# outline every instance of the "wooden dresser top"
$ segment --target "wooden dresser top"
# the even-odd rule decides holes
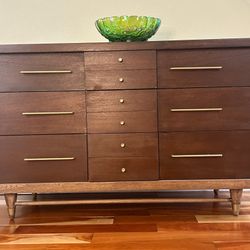
[[[95,51],[118,50],[151,50],[158,49],[156,50],[169,49],[183,49],[216,48],[225,48],[246,47],[250,47],[250,38],[235,38],[231,39],[217,39],[195,40],[179,40],[161,41],[139,42],[133,42],[129,43],[119,42],[109,43],[111,42],[97,43],[76,43],[46,44],[20,44],[0,45],[0,53],[23,53],[46,52],[80,52]]]

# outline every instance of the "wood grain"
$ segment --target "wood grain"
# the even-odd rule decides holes
[[[84,56],[85,62],[85,66],[86,70],[114,70],[137,69],[156,69],[156,53],[153,49],[152,51],[126,51],[104,52],[86,52]],[[119,62],[119,58],[123,59]]]
[[[88,133],[118,133],[139,132],[143,133],[148,132],[157,132],[157,115],[156,111],[138,111],[136,112],[132,111],[130,112],[112,112],[92,113],[88,113],[87,116],[88,129]],[[119,122],[124,122],[123,125]]]
[[[39,135],[35,136],[0,136],[0,173],[1,171],[0,179],[1,183],[35,182],[73,181],[83,181],[87,180],[87,172],[86,141],[85,135],[49,135],[43,136]],[[65,161],[29,161],[24,161],[25,158],[38,158],[45,157],[73,157],[75,160]]]
[[[205,88],[166,90],[158,90],[159,116],[159,131],[183,131],[216,130],[250,130],[250,116],[248,110],[250,106],[250,88],[246,87],[234,87],[230,88]],[[210,111],[188,112],[171,112],[171,109],[184,109],[209,108],[222,108],[222,111]]]
[[[173,51],[167,50],[158,52],[157,57],[157,62],[159,68],[158,75],[159,88],[176,88],[199,87],[228,86],[249,86],[248,67],[250,60],[250,48],[240,48],[238,49],[227,49],[189,50]],[[184,66],[222,66],[222,70],[170,70],[171,67],[182,67]]]
[[[158,137],[156,133],[134,133],[132,134],[90,134],[88,137],[88,154],[90,158],[103,157],[147,157],[158,158]]]
[[[9,139],[18,135],[28,138],[33,138],[34,134],[41,134],[44,140],[38,148],[42,152],[41,148],[50,150],[50,146],[56,147],[49,138],[60,134],[66,137],[70,134],[82,134],[87,131],[91,134],[109,135],[135,133],[156,133],[159,129],[171,135],[170,131],[196,131],[195,135],[191,132],[187,132],[185,143],[175,137],[165,143],[176,149],[201,150],[224,150],[221,161],[186,161],[182,164],[165,160],[170,151],[160,151],[160,161],[167,164],[160,171],[161,178],[168,180],[159,180],[158,155],[145,157],[146,149],[143,155],[122,155],[90,158],[94,163],[94,175],[97,181],[87,183],[86,147],[77,140],[74,145],[66,145],[64,140],[58,140],[65,152],[76,152],[78,163],[71,168],[57,166],[56,170],[49,164],[42,164],[38,169],[20,170],[17,166],[15,156],[20,156],[15,151],[22,152],[19,147],[26,144],[18,141],[6,154],[12,161],[7,161],[4,153],[3,172],[11,175],[9,183],[0,184],[0,190],[6,193],[29,192],[72,192],[143,191],[156,191],[169,189],[230,188],[232,193],[250,186],[248,171],[248,136],[249,122],[247,111],[249,104],[248,87],[249,39],[231,39],[229,40],[215,40],[136,43],[117,43],[58,45],[23,45],[1,46],[0,72],[4,81],[0,83],[4,90],[16,93],[3,93],[2,104],[3,130],[0,134]],[[213,115],[178,117],[171,121],[171,117],[165,114],[158,124],[157,104],[164,112],[165,104],[189,104],[187,105],[223,104],[223,116]],[[48,120],[31,118],[26,122],[15,114],[20,111],[17,107],[28,108],[44,107],[49,108],[64,107],[71,107],[72,102],[76,110],[71,118],[62,117],[57,120],[49,115]],[[156,88],[156,70],[160,88],[180,88],[164,97],[162,102],[156,102],[157,91],[148,89]],[[173,71],[168,68],[181,66],[220,66],[219,70]],[[71,73],[63,74],[20,74],[20,70],[66,70],[69,64]],[[88,94],[93,95],[87,120],[87,129],[85,115],[86,111],[84,83],[85,75],[90,84]],[[234,214],[238,214],[240,198],[233,202]],[[117,79],[124,88],[116,87]],[[196,130],[202,130],[206,140]],[[28,142],[27,148],[37,146]],[[9,86],[4,83],[12,79]],[[115,171],[125,169],[122,174]],[[18,174],[25,177],[18,180]],[[158,90],[159,98],[163,90]],[[119,97],[123,92],[127,97]],[[115,105],[118,97],[120,105]],[[19,82],[24,83],[20,89]],[[83,74],[86,67],[87,75]],[[229,131],[226,136],[224,129]],[[153,96],[147,95],[151,91]],[[30,66],[27,69],[21,66]],[[36,170],[40,175],[35,175]],[[27,96],[32,95],[33,99]]]
[[[15,230],[15,234],[30,234],[30,233],[34,234],[55,233],[55,234],[60,233],[84,233],[105,232],[156,232],[157,228],[155,224],[151,224],[147,223],[149,224],[141,224],[133,225],[133,226],[129,224],[123,225],[114,224],[108,225],[68,225],[60,226],[52,225],[54,226],[49,225],[37,226],[20,226]]]
[[[236,217],[237,216],[229,215],[197,215],[195,216],[199,224],[200,223],[240,223],[250,223],[250,216],[248,215],[240,215]]]
[[[96,51],[110,51],[131,50],[136,50],[140,49],[149,50],[160,49],[158,50],[167,49],[171,50],[176,49],[190,49],[223,48],[242,48],[250,46],[250,38],[229,38],[227,39],[207,39],[187,40],[165,41],[148,41],[145,43],[139,42],[127,43],[115,42],[82,43],[66,43],[44,44],[14,44],[4,45],[4,44],[0,46],[0,53],[23,53],[46,52],[80,52],[87,51],[91,52]]]
[[[147,180],[157,180],[159,175],[158,168],[158,162],[157,158],[150,158],[146,156],[144,157],[127,157],[117,158],[113,157],[107,158],[89,158],[89,181],[126,181]]]
[[[229,203],[218,203],[214,204],[198,203],[194,203],[184,204],[143,204],[137,205],[129,204],[121,206],[119,205],[109,205],[63,206],[28,207],[21,207],[18,211],[18,218],[14,219],[16,224],[20,223],[24,226],[17,228],[17,225],[9,223],[4,206],[0,206],[1,215],[1,221],[5,221],[5,230],[1,231],[0,240],[0,249],[17,250],[42,250],[46,249],[63,250],[98,249],[102,250],[125,249],[130,249],[134,250],[143,249],[150,250],[154,249],[165,250],[205,250],[218,250],[235,249],[246,250],[249,245],[249,233],[250,223],[245,222],[228,222],[222,223],[218,222],[218,218],[232,218],[231,211],[231,207]],[[213,191],[207,192],[180,192],[143,193],[142,196],[159,197],[204,197],[206,198],[213,197]],[[245,212],[244,216],[249,216],[250,212],[249,201],[249,192],[245,192],[243,197],[242,208]],[[101,219],[100,215],[109,214],[114,218],[114,224],[99,225],[96,222]],[[196,220],[197,215],[208,218],[214,216],[215,221],[211,223],[198,223]],[[61,194],[59,195],[45,195],[45,198],[51,197],[51,199],[66,198],[70,196]],[[94,224],[82,225],[76,225],[80,221],[85,221],[84,217]],[[228,192],[220,191],[220,197],[224,198],[229,196]],[[40,222],[52,223],[48,225],[35,225]],[[74,194],[72,198],[82,197],[82,194]],[[109,195],[114,197],[122,195],[114,193]],[[43,200],[43,195],[38,195],[38,200]],[[131,193],[122,194],[128,197]],[[73,223],[67,226],[68,221]],[[92,198],[97,197],[93,193]]]
[[[96,90],[117,89],[141,89],[146,88],[151,89],[157,87],[157,81],[156,70],[144,69],[135,69],[131,70],[87,70],[85,73],[85,82],[87,90]],[[120,78],[123,78],[121,83]]]
[[[114,222],[114,217],[112,216],[107,216],[89,215],[88,216],[80,215],[66,216],[66,217],[59,215],[58,217],[51,215],[46,214],[46,216],[36,216],[29,214],[29,216],[18,217],[13,221],[12,221],[11,225],[18,227],[19,226],[27,226],[38,225],[36,226],[45,225],[75,225],[96,224],[113,224]],[[3,216],[0,221],[0,226],[2,227],[6,227],[10,225],[10,221],[4,216]],[[40,200],[40,194],[39,196],[39,202]],[[22,210],[21,206],[20,209]]]
[[[219,131],[211,131],[209,132],[184,132],[162,133],[160,136],[160,153],[161,157],[160,161],[161,177],[163,179],[186,179],[227,178],[249,178],[249,172],[248,167],[250,163],[249,154],[250,146],[249,148],[250,133],[247,131],[235,131],[231,132]],[[185,155],[188,154],[222,154],[222,157],[207,157],[173,158],[172,155]]]
[[[0,56],[0,73],[1,77],[0,86],[0,92],[13,91],[38,91],[69,90],[84,89],[84,66],[83,53],[34,53],[32,54],[8,54]],[[69,70],[73,73],[61,74],[20,74],[20,71],[29,71],[32,70]]]
[[[91,113],[95,112],[106,112],[113,111],[117,112],[134,111],[151,111],[157,109],[157,92],[154,90],[124,90],[120,91],[98,91],[88,92],[86,97],[87,107],[87,112]]]
[[[47,234],[37,235],[39,234],[33,235],[35,234],[27,235],[28,234],[23,235],[19,234],[20,235],[10,235],[6,236],[4,235],[0,236],[0,245],[31,245],[29,244],[38,245],[45,244],[49,245],[56,244],[90,244],[92,235],[90,234]]]
[[[0,184],[0,192],[5,193],[31,193],[62,193],[62,185],[63,187],[63,191],[68,193],[81,192],[110,192],[114,190],[114,189],[118,192],[130,191],[139,192],[174,190],[201,190],[218,188],[219,189],[235,189],[250,188],[250,180],[246,179],[196,179],[191,181],[189,180],[168,180],[146,181],[131,181],[109,182],[57,182],[49,183],[51,182],[41,183],[16,183]]]
[[[76,133],[86,133],[85,95],[84,92],[24,92],[22,93],[1,93],[0,104],[0,114],[2,121],[0,128],[0,135],[12,135],[35,134],[53,134]],[[73,114],[63,115],[39,115],[29,116],[21,114],[24,112],[66,112],[73,112]]]

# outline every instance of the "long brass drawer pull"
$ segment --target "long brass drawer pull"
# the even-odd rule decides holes
[[[212,157],[223,157],[223,154],[174,154],[170,156],[173,158],[204,158],[209,157],[207,158]]]
[[[184,108],[172,108],[170,109],[172,113],[173,112],[199,112],[214,111],[221,111],[224,109],[220,107],[216,108],[192,108],[188,109]]]
[[[63,74],[72,73],[72,71],[70,70],[26,70],[28,71],[23,70],[19,72],[21,73],[19,74]]]
[[[24,158],[24,161],[64,161],[73,160],[76,158],[72,157],[50,157],[52,158],[48,157],[44,157],[40,158]]]
[[[219,70],[223,68],[222,66],[191,66],[187,67],[171,67],[170,70]]]
[[[53,111],[51,112],[23,112],[22,115],[29,116],[35,116],[50,115],[71,115],[75,113],[71,111]]]

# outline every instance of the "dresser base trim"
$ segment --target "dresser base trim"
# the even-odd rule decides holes
[[[18,201],[14,204],[17,206],[27,206],[25,205],[33,206],[37,205],[41,206],[42,205],[65,205],[86,204],[127,204],[154,203],[190,203],[199,202],[197,203],[204,202],[231,202],[231,198],[139,198],[135,199],[106,199],[84,200],[74,200],[44,201]]]
[[[20,183],[0,184],[0,193],[65,193],[88,192],[119,192],[136,191],[149,192],[156,191],[179,190],[190,190],[213,189],[246,189],[250,188],[250,179],[213,179],[209,180],[170,180],[148,181],[130,181],[108,182],[71,182],[49,183]]]

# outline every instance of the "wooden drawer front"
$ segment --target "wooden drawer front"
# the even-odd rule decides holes
[[[125,69],[156,69],[156,51],[109,51],[107,52],[85,52],[85,64],[86,70],[105,70],[114,69],[118,70]]]
[[[157,132],[157,115],[156,111],[141,111],[139,112],[116,112],[94,113],[88,113],[87,119],[88,127],[88,133],[116,133],[139,132]]]
[[[250,178],[250,173],[249,169],[250,161],[249,155],[250,149],[250,132],[236,131],[232,132],[220,131],[215,132],[184,132],[160,134],[160,173],[161,179],[190,179],[239,178]]]
[[[142,70],[90,70],[86,71],[85,79],[86,83],[86,88],[90,90],[113,89],[130,89],[151,88],[156,88],[157,84],[156,75],[156,69],[151,70],[151,69],[146,70],[140,69]]]
[[[155,90],[132,90],[128,91],[122,90],[124,91],[106,91],[88,92],[87,97],[87,112],[99,112],[120,111],[148,111],[157,109],[157,95]]]
[[[157,134],[150,133],[148,134],[138,133],[140,134],[93,134],[89,135],[88,140],[88,151],[89,157],[142,157],[142,156],[146,157],[150,157],[157,158],[158,153],[158,138]]]
[[[26,91],[49,90],[63,90],[84,89],[84,66],[83,53],[42,53],[40,54],[18,54],[0,55],[0,73],[1,77],[0,82],[0,91],[6,92],[7,91]]]
[[[81,92],[30,92],[26,93],[0,93],[0,114],[1,120],[0,133],[1,135],[34,134],[45,134],[76,133],[83,133],[86,131],[85,104],[85,94]]]
[[[158,52],[158,81],[159,87],[165,88],[194,87],[230,86],[250,86],[250,78],[249,74],[250,66],[250,49],[201,49],[199,50],[191,50],[169,51],[162,51]]]
[[[158,179],[158,163],[156,158],[148,158],[133,157],[129,158],[89,158],[89,181],[122,181],[143,180],[154,180]]]
[[[78,181],[86,181],[87,177],[86,176],[86,140],[84,135],[49,135],[51,136],[43,135],[36,135],[32,136],[0,136],[0,183],[31,182],[45,182]]]
[[[246,129],[250,129],[250,88],[246,87],[239,88],[223,88],[191,89],[169,90],[160,90],[158,95],[159,99],[159,127],[160,131],[180,131],[203,130],[223,130]]]

